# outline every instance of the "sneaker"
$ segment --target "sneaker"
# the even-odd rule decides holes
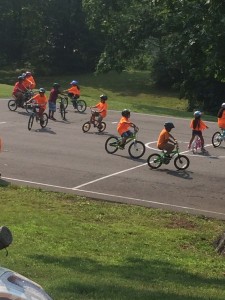
[[[207,151],[204,147],[200,149],[202,150],[201,151],[204,153],[208,152]]]

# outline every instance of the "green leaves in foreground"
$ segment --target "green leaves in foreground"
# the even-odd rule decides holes
[[[1,199],[0,203],[1,219],[1,224],[9,226],[14,234],[14,241],[7,258],[1,252],[1,265],[12,269],[36,281],[44,287],[55,300],[84,299],[183,299],[225,299],[224,258],[217,255],[213,247],[213,242],[224,229],[224,222],[210,219],[148,208],[109,203],[80,197],[70,194],[53,193],[23,187],[1,186],[0,191]]]

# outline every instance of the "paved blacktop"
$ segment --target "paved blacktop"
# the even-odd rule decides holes
[[[104,147],[106,139],[112,135],[117,135],[116,128],[117,123],[121,116],[120,112],[109,111],[106,120],[107,125],[105,133],[98,133],[94,127],[87,133],[82,133],[82,125],[90,118],[90,109],[82,114],[75,112],[72,106],[68,106],[67,121],[62,121],[58,112],[56,113],[57,121],[50,121],[46,128],[42,130],[36,122],[30,132],[27,128],[29,115],[20,108],[15,112],[8,111],[7,99],[1,99],[0,104],[0,135],[4,142],[4,149],[0,156],[0,162],[1,182],[24,185],[68,193],[72,193],[97,199],[152,207],[169,210],[186,212],[221,219],[225,219],[224,177],[225,173],[225,142],[218,148],[214,148],[211,143],[211,137],[218,128],[216,123],[206,122],[209,127],[204,133],[207,155],[198,154],[194,155],[186,149],[192,132],[189,126],[190,120],[179,118],[131,113],[131,119],[140,128],[138,137],[146,146],[146,152],[144,156],[137,160],[130,158],[127,149],[121,150],[112,155],[108,154]],[[165,121],[172,121],[176,127],[172,133],[179,142],[181,151],[190,158],[190,167],[184,171],[177,171],[172,161],[169,165],[163,165],[157,170],[151,170],[146,163],[148,155],[157,151],[155,143]]]

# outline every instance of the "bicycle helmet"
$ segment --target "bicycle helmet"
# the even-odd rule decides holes
[[[73,80],[69,83],[72,85],[77,85],[78,83],[78,81],[74,80]]]
[[[105,100],[105,101],[109,98],[105,95],[101,95],[100,98],[101,100]]]
[[[18,76],[18,80],[20,81],[24,80],[24,77],[22,76]]]
[[[222,103],[221,107],[224,108],[225,108],[225,103]]]
[[[122,116],[127,117],[131,116],[130,115],[130,110],[126,109],[125,108],[122,112]]]
[[[45,89],[44,88],[40,88],[39,91],[39,93],[45,93]]]
[[[164,126],[166,129],[170,129],[175,128],[174,124],[171,122],[166,122],[164,125]]]
[[[53,83],[53,87],[57,87],[55,88],[59,87],[58,88],[60,87],[59,83]]]
[[[26,73],[26,76],[28,76],[32,75],[30,71],[26,71],[25,75]]]
[[[203,114],[199,111],[195,111],[194,114],[195,117],[199,117]]]

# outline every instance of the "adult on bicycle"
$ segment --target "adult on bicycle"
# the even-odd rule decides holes
[[[170,156],[171,152],[174,150],[175,146],[177,143],[176,139],[170,134],[170,131],[174,128],[175,128],[174,124],[171,122],[167,122],[164,124],[164,128],[160,133],[158,138],[157,145],[158,149],[163,150],[164,150],[167,152],[167,156]]]
[[[25,71],[27,72],[23,74],[24,80],[24,85],[25,85],[27,89],[31,89],[31,90],[35,88],[36,86],[36,84],[31,72],[29,71]]]
[[[122,138],[122,140],[120,146],[121,149],[124,149],[125,144],[127,139],[133,135],[132,131],[129,130],[130,127],[133,127],[134,129],[138,129],[138,128],[135,124],[131,122],[129,118],[130,118],[130,110],[126,109],[124,109],[121,114],[122,114],[122,117],[119,122],[117,126],[117,130],[120,135]]]
[[[38,115],[40,119],[40,124],[42,124],[44,123],[43,118],[43,114],[46,109],[48,100],[45,94],[45,90],[44,88],[40,88],[39,91],[39,93],[34,96],[29,100],[28,99],[27,104],[33,102],[38,105],[39,108]]]
[[[25,96],[24,98],[24,94],[27,90],[26,86],[24,84],[24,80],[23,76],[19,76],[18,79],[18,80],[15,84],[13,89],[13,93],[12,94],[18,102],[18,106],[23,107]]]
[[[99,110],[97,111],[96,111],[92,114],[91,121],[92,122],[94,123],[95,119],[96,116],[97,118],[97,122],[98,122],[97,126],[99,126],[104,118],[105,118],[107,114],[108,106],[107,102],[106,102],[108,98],[106,95],[101,95],[100,98],[100,102],[95,105],[95,106],[89,108],[96,108]]]

